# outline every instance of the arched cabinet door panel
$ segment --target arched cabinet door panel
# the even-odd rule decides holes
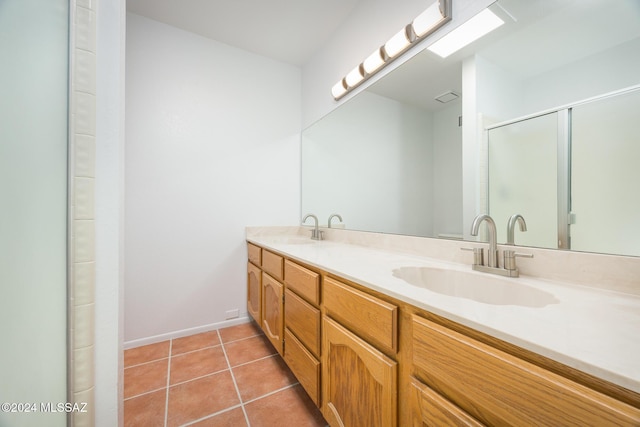
[[[250,262],[247,262],[247,310],[251,317],[261,326],[262,320],[261,310],[262,304],[262,294],[261,273],[260,269]]]
[[[377,427],[397,427],[397,363],[330,318],[323,317],[323,414],[332,427],[356,427],[360,426]]]
[[[284,331],[283,294],[283,285],[267,274],[263,272],[262,279],[263,291],[262,320],[262,328],[266,336],[278,352],[283,356],[283,335]]]

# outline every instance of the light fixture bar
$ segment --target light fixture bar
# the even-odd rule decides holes
[[[485,35],[502,25],[505,22],[488,9],[484,10],[443,37],[431,45],[427,49],[444,58]]]
[[[366,80],[418,42],[432,33],[446,23],[451,20],[451,0],[440,0],[435,2],[409,24],[399,31],[381,47],[369,55],[363,62],[353,69],[342,79],[333,86],[331,90],[334,99],[339,99]]]

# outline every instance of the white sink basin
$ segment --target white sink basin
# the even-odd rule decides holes
[[[529,307],[542,307],[559,302],[554,295],[521,282],[518,278],[505,278],[484,273],[431,267],[402,267],[393,270],[393,276],[399,278],[411,285],[427,289],[433,292],[454,297],[469,299],[478,302],[495,305],[513,305]]]

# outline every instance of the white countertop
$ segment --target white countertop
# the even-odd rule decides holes
[[[533,278],[522,275],[512,279],[472,271],[471,266],[405,253],[327,240],[315,241],[303,236],[261,235],[247,235],[249,241],[318,268],[472,328],[634,391],[640,393],[640,296]],[[481,291],[475,295],[451,296],[411,284],[397,276],[407,277],[426,268],[453,270],[474,280],[483,281],[490,275],[489,284],[508,285],[509,295],[491,295]],[[506,289],[499,286],[492,291],[501,294]],[[509,304],[510,298],[517,300],[517,304]]]

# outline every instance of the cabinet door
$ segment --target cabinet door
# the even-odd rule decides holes
[[[261,297],[262,293],[261,278],[261,273],[260,269],[248,261],[247,266],[247,309],[252,318],[260,325],[262,324],[261,311],[262,301]]]
[[[283,319],[283,285],[269,275],[263,273],[262,278],[263,289],[262,302],[262,328],[265,334],[272,344],[281,355],[283,354],[283,328],[284,324]]]
[[[374,427],[397,427],[397,363],[331,319],[323,317],[323,358],[322,362],[323,376],[323,414],[331,426],[357,427],[361,426]]]
[[[413,377],[411,380],[411,391],[410,396],[412,412],[412,418],[411,427],[417,427],[442,426],[442,427],[453,426],[481,427],[483,425],[465,412]]]

